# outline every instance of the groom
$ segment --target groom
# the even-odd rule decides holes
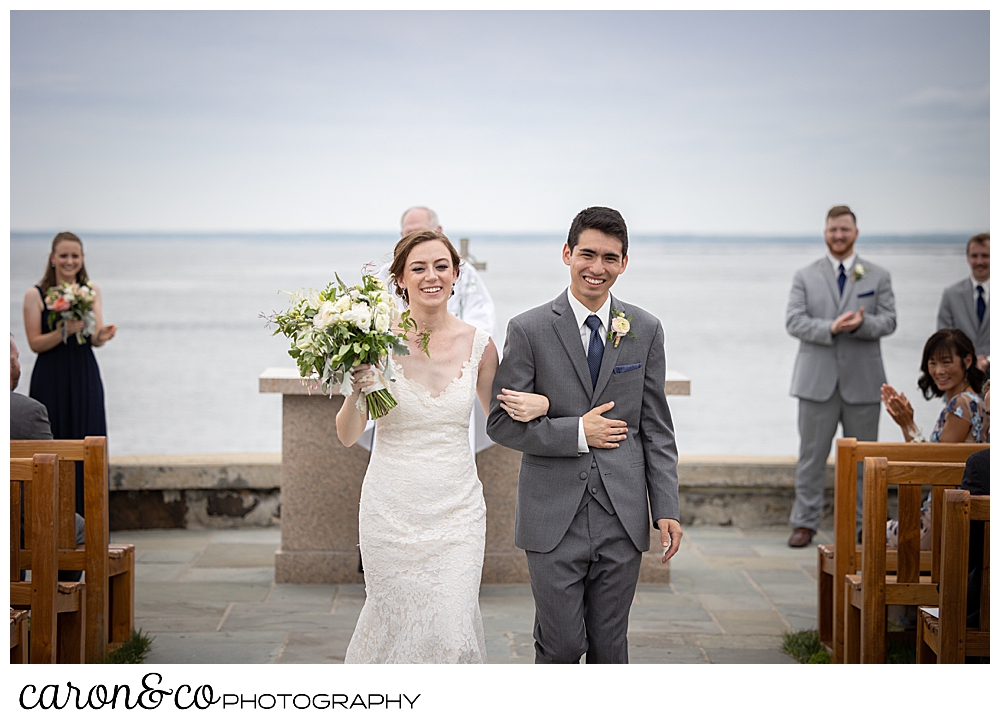
[[[519,475],[514,544],[525,549],[536,610],[534,629],[536,663],[577,663],[585,652],[589,663],[628,663],[627,625],[643,552],[649,549],[650,508],[664,548],[663,563],[678,551],[682,534],[678,509],[677,454],[671,417],[664,392],[665,370],[664,334],[660,322],[646,311],[610,296],[610,289],[627,265],[628,238],[624,218],[616,210],[594,206],[579,213],[573,222],[561,257],[570,270],[570,287],[554,300],[509,320],[503,359],[495,378],[487,432],[495,442],[523,452]],[[526,423],[516,421],[504,403],[507,390],[534,392],[549,398],[548,414]]]

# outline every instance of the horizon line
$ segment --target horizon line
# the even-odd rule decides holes
[[[81,235],[246,235],[326,235],[331,234],[386,235],[395,236],[399,232],[394,229],[180,229],[126,229],[118,230],[78,228],[74,233]],[[789,232],[681,231],[630,231],[630,238],[652,236],[710,238],[729,237],[752,238],[783,238],[822,237],[822,229],[809,231]],[[984,232],[963,230],[901,231],[888,231],[866,232],[860,230],[859,238],[868,237],[921,237],[974,235]],[[459,230],[462,235],[477,235],[486,236],[509,235],[540,236],[565,235],[567,230]],[[47,234],[54,233],[51,229],[10,229],[10,235]]]

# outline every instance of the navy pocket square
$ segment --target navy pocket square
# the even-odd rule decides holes
[[[633,364],[621,365],[613,367],[613,373],[618,374],[627,372],[635,370],[641,368],[642,363],[635,363]]]
[[[864,297],[873,296],[875,292],[874,290],[870,290],[872,291],[865,292],[857,295],[859,298]]]

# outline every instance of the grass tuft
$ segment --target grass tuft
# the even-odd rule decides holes
[[[829,656],[819,637],[818,631],[813,629],[790,633],[784,633],[782,651],[790,656],[800,663],[830,663]]]
[[[152,646],[154,638],[144,633],[140,630],[132,632],[131,637],[119,647],[107,655],[104,664],[136,664],[143,663]]]

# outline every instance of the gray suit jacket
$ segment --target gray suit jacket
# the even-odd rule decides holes
[[[51,439],[53,438],[46,408],[41,402],[15,392],[11,392],[10,401],[10,440]]]
[[[592,385],[586,355],[566,291],[553,301],[514,317],[508,324],[503,360],[496,374],[487,431],[495,442],[523,452],[519,476],[515,523],[515,544],[522,549],[545,553],[551,551],[565,535],[583,497],[593,459],[616,512],[638,551],[648,550],[650,510],[654,521],[663,518],[679,519],[677,457],[672,421],[664,392],[665,372],[664,334],[659,320],[644,310],[612,298],[612,307],[632,317],[631,330],[635,337],[625,336],[616,348],[607,341],[595,390]],[[595,406],[614,400],[615,406],[605,416],[628,422],[628,436],[616,449],[594,449],[585,454],[578,454],[578,419]],[[515,422],[501,409],[496,398],[502,388],[543,394],[551,401],[547,415],[527,423]]]
[[[880,338],[892,333],[897,325],[890,275],[886,270],[857,256],[854,264],[864,266],[863,277],[855,281],[852,271],[848,270],[843,295],[839,292],[833,268],[828,258],[824,257],[797,271],[794,277],[786,313],[786,331],[801,341],[791,382],[791,395],[814,402],[823,402],[831,398],[838,386],[842,399],[851,404],[880,402],[880,387],[886,380],[880,349]],[[857,311],[861,306],[865,308],[863,325],[853,331],[832,335],[829,327],[836,317],[848,311]]]
[[[938,313],[937,328],[957,328],[963,331],[973,343],[976,354],[990,355],[990,332],[989,328],[990,318],[989,304],[988,304],[981,324],[977,318],[973,290],[972,280],[968,277],[944,289]]]

